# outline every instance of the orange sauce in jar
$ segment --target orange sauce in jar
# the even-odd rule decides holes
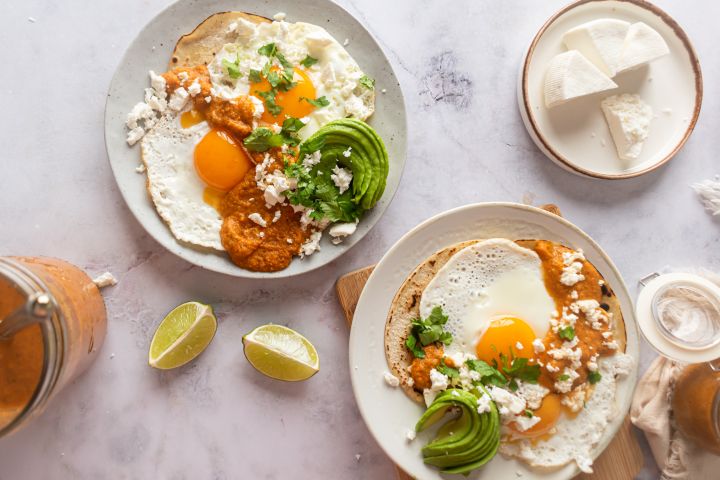
[[[692,440],[700,447],[720,455],[720,372],[713,371],[709,364],[695,364],[687,366],[679,377],[675,385],[672,404],[674,418],[679,429],[686,437]]]

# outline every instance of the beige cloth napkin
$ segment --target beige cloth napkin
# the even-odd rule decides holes
[[[659,357],[654,361],[638,384],[633,400],[630,413],[632,423],[644,432],[656,461],[661,471],[661,478],[665,480],[687,479],[692,480],[720,478],[720,457],[700,449],[682,435],[674,426],[671,419],[671,397],[675,381],[684,365],[665,358]]]

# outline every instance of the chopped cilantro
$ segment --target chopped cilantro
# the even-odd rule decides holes
[[[236,59],[235,62],[231,62],[226,59],[222,59],[222,65],[227,69],[228,73],[231,78],[236,79],[240,77],[242,73],[241,72],[239,65],[240,62],[239,55],[236,55]]]
[[[366,75],[364,75],[359,79],[359,83],[363,86],[370,90],[373,90],[375,85],[375,80],[371,78]]]
[[[530,410],[529,409],[525,409],[524,412],[525,416],[529,418],[533,418],[534,417],[534,413]]]
[[[417,341],[414,335],[410,334],[407,338],[405,344],[406,346],[411,352],[415,358],[425,358],[425,353],[423,349],[417,345]]]
[[[274,147],[279,147],[285,144],[291,146],[296,146],[300,143],[296,134],[305,124],[300,120],[289,116],[283,123],[280,133],[275,133],[271,129],[264,127],[256,128],[243,142],[246,148],[251,151],[262,152],[266,151]]]
[[[444,315],[440,306],[437,306],[432,309],[431,313],[426,319],[418,318],[413,319],[409,338],[411,337],[415,340],[411,343],[416,347],[419,345],[426,346],[436,342],[441,342],[448,346],[452,341],[452,335],[448,332],[443,331],[443,325],[448,321],[448,316]],[[410,347],[406,340],[406,344],[416,357],[414,349]]]
[[[277,104],[275,98],[276,98],[276,94],[275,90],[266,91],[264,92],[258,91],[254,92],[263,99],[266,108],[271,114],[275,116],[279,115],[282,111],[282,107]]]
[[[307,68],[308,68],[317,63],[319,59],[314,58],[309,55],[308,55],[301,61],[301,65]]]
[[[457,378],[459,375],[459,371],[455,368],[450,367],[445,364],[445,359],[443,358],[440,363],[436,368],[438,372],[445,375],[450,378]]]
[[[591,384],[595,384],[599,382],[600,381],[602,377],[600,373],[596,371],[589,372],[588,379]]]
[[[571,326],[565,326],[567,327],[560,328],[558,331],[558,336],[562,339],[564,339],[568,341],[572,341],[575,337],[575,332],[573,327]]]
[[[530,383],[537,383],[540,373],[540,365],[530,365],[528,359],[520,357],[513,358],[509,363],[507,357],[503,354],[499,355],[503,364],[502,371],[510,377],[514,379],[518,379]]]
[[[481,360],[473,359],[466,360],[466,365],[472,370],[477,371],[480,375],[480,382],[484,385],[489,385],[502,386],[507,383],[507,379],[495,368]]]
[[[519,386],[516,379],[514,378],[512,378],[508,383],[508,387],[509,387],[511,391],[516,392],[519,388]]]
[[[262,46],[258,49],[258,53],[267,57],[272,58],[276,56],[277,54],[277,47],[275,43],[269,43]]]
[[[561,381],[566,381],[570,379],[569,375],[565,374],[563,374],[558,377],[558,379]]]
[[[262,75],[260,71],[254,69],[250,69],[249,74],[249,79],[251,83],[258,83],[262,81]]]
[[[304,100],[311,104],[312,105],[319,108],[328,106],[330,103],[325,96],[322,96],[314,100],[304,97],[300,97],[300,100]]]

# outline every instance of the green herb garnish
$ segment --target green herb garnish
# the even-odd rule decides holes
[[[602,377],[600,373],[596,371],[590,371],[588,375],[588,379],[591,384],[595,384],[599,382],[600,381]]]
[[[450,367],[445,364],[445,360],[444,358],[440,360],[440,364],[436,366],[436,370],[441,373],[445,375],[449,378],[456,378],[460,375],[458,369]]]
[[[250,69],[249,74],[249,79],[251,83],[258,83],[262,81],[262,76],[261,71],[253,69]]]
[[[564,339],[568,341],[572,341],[575,337],[575,332],[573,327],[571,326],[565,326],[567,327],[560,328],[558,331],[558,336],[562,339]]]
[[[563,374],[558,377],[558,379],[561,381],[566,381],[570,379],[570,376],[566,374]]]
[[[269,43],[265,45],[264,45],[259,48],[257,52],[260,54],[265,56],[271,58],[275,57],[277,53],[277,47],[275,43]]]
[[[239,78],[242,74],[239,65],[240,62],[239,55],[236,55],[236,59],[235,62],[231,62],[226,59],[222,59],[222,65],[227,69],[228,73],[231,78],[235,79]]]
[[[502,371],[508,376],[513,379],[518,379],[530,383],[537,383],[540,375],[540,365],[530,365],[528,359],[520,357],[514,358],[511,351],[512,360],[508,361],[508,357],[501,353],[500,356],[502,364]]]
[[[437,306],[432,309],[431,313],[426,319],[416,318],[412,320],[410,335],[407,340],[406,345],[413,353],[417,358],[421,358],[416,353],[420,346],[426,346],[436,342],[441,342],[446,345],[452,344],[452,336],[449,332],[445,332],[442,327],[448,321],[448,316],[444,315],[440,306]],[[409,341],[411,337],[414,341]],[[408,343],[412,343],[412,348]]]
[[[328,106],[330,103],[325,96],[322,96],[318,98],[313,100],[305,97],[300,97],[300,100],[304,100],[311,104],[312,105],[319,108]]]
[[[525,409],[524,412],[525,416],[529,418],[533,418],[534,417],[534,413],[530,410],[529,409]]]
[[[307,55],[301,62],[301,63],[305,68],[309,68],[310,67],[318,62],[318,59],[314,58],[309,55]]]
[[[373,90],[375,85],[375,80],[371,78],[366,75],[364,75],[359,79],[359,83],[363,86],[370,90]]]
[[[281,131],[277,133],[270,129],[265,127],[256,128],[249,136],[244,139],[243,143],[248,150],[258,152],[263,152],[275,147],[279,147],[283,145],[297,146],[300,141],[296,134],[305,124],[300,120],[289,116],[283,123]]]
[[[507,380],[503,374],[495,368],[491,366],[484,361],[475,359],[470,359],[466,361],[466,365],[472,370],[477,371],[480,375],[480,382],[484,385],[504,386],[507,382]]]

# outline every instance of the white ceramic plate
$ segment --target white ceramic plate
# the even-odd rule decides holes
[[[414,442],[407,442],[406,431],[413,427],[424,411],[422,407],[409,399],[402,390],[387,387],[382,376],[388,369],[384,352],[384,333],[385,321],[394,296],[408,275],[425,259],[438,250],[459,242],[481,238],[504,237],[512,239],[537,238],[552,240],[576,248],[582,248],[588,258],[611,285],[619,300],[625,321],[627,334],[627,353],[636,360],[631,374],[618,380],[617,401],[618,413],[608,426],[593,453],[593,459],[604,450],[622,424],[630,405],[636,381],[639,347],[632,302],[622,279],[614,264],[596,243],[580,229],[562,218],[533,207],[509,203],[486,203],[464,206],[438,215],[424,222],[402,237],[385,255],[377,265],[364,288],[355,312],[350,336],[349,355],[351,378],[355,396],[362,416],[376,440],[393,461],[412,476],[422,480],[444,478],[437,470],[423,463],[420,448],[429,440],[420,434]],[[473,479],[502,479],[517,478],[516,472],[521,471],[523,479],[557,480],[570,478],[579,472],[573,463],[559,470],[544,473],[532,470],[515,460],[507,460],[498,454],[491,462],[467,477]]]
[[[636,0],[582,0],[563,9],[550,18],[534,38],[522,64],[518,84],[518,99],[521,115],[528,131],[536,144],[550,159],[572,172],[593,177],[613,179],[632,177],[651,171],[671,159],[683,145],[693,130],[698,117],[702,100],[702,77],[697,57],[688,37],[681,28],[670,16],[650,3]],[[546,71],[552,58],[566,50],[562,42],[562,36],[566,31],[583,23],[600,18],[614,18],[632,22],[644,22],[659,32],[670,47],[670,54],[638,69],[622,73],[613,78],[620,88],[577,99],[551,109],[545,108],[543,88]],[[655,116],[651,124],[650,133],[639,158],[631,162],[620,160],[600,107],[600,101],[608,96],[621,93],[636,93],[653,108]]]
[[[164,10],[147,24],[132,43],[121,60],[109,89],[105,115],[105,134],[108,157],[119,188],[131,211],[149,234],[170,251],[192,263],[211,270],[235,276],[253,278],[284,277],[295,275],[319,268],[338,257],[362,239],[379,219],[389,204],[399,184],[406,156],[406,118],[404,101],[398,81],[389,62],[377,42],[363,26],[345,10],[329,0],[305,0],[298,2],[291,0],[208,0],[204,1],[180,0]],[[332,245],[325,237],[322,243],[322,250],[305,259],[295,259],[287,269],[274,273],[252,272],[236,267],[224,252],[217,253],[193,248],[178,242],[156,212],[145,188],[146,176],[138,174],[135,169],[140,163],[139,145],[128,147],[126,140],[125,118],[134,104],[142,100],[144,89],[149,86],[148,70],[165,72],[176,41],[184,34],[190,32],[201,22],[214,13],[234,10],[245,11],[270,18],[279,11],[285,12],[289,22],[302,21],[322,26],[341,43],[347,38],[349,43],[346,48],[358,63],[363,71],[376,80],[377,93],[375,114],[368,120],[383,139],[388,150],[390,165],[386,189],[383,196],[376,206],[363,217],[355,233],[339,246]]]

